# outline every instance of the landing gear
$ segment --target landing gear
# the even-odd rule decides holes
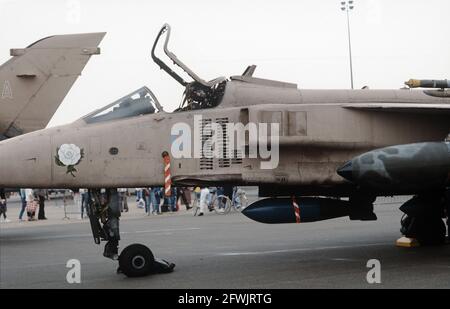
[[[117,189],[107,189],[103,190],[97,189],[89,190],[89,217],[92,231],[95,243],[100,245],[101,241],[106,241],[103,254],[104,256],[113,260],[118,260],[119,264],[118,273],[123,273],[129,277],[137,277],[149,275],[151,273],[167,273],[173,271],[175,264],[163,260],[155,259],[153,254],[149,248],[141,244],[134,244],[127,247],[119,254],[119,248],[120,234],[119,227],[120,207]]]
[[[107,241],[107,243],[105,244],[103,256],[107,258],[109,258],[113,260],[117,260],[119,257],[118,253],[118,249],[119,241],[114,239]]]
[[[88,207],[89,205],[89,217],[95,244],[99,244],[103,241],[107,241],[105,246],[103,255],[108,258],[115,260],[118,260],[118,247],[120,238],[119,221],[120,214],[119,199],[117,189],[108,189],[102,190],[98,189],[89,190]]]
[[[401,221],[401,233],[408,238],[417,239],[420,245],[440,245],[445,243],[446,239],[446,228],[443,219],[445,216],[445,196],[440,192],[434,192],[432,193],[422,194],[415,196],[402,205],[400,209],[405,214]]]
[[[447,218],[447,242],[450,243],[450,188],[447,188],[447,189],[444,196],[445,211]]]

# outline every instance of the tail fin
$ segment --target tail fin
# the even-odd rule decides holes
[[[48,123],[89,60],[91,55],[100,53],[98,46],[106,33],[90,33],[86,34],[58,35],[44,38],[23,49],[10,49],[12,58],[0,67],[0,140],[44,128]]]

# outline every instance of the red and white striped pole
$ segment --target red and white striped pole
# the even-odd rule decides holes
[[[164,165],[164,180],[165,196],[167,197],[171,196],[171,181],[170,162],[170,157],[167,151],[164,151],[162,154]]]
[[[296,201],[295,196],[292,196],[292,202],[294,209],[295,217],[296,219],[296,223],[301,223],[300,210],[299,206]]]

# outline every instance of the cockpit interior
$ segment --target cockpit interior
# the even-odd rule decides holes
[[[89,124],[132,117],[156,113],[162,111],[162,108],[158,101],[150,89],[144,86],[137,90],[104,107],[89,114],[83,118],[85,122]]]
[[[220,77],[209,81],[205,81],[196,74],[176,57],[177,56],[168,50],[168,43],[170,36],[170,26],[166,23],[161,29],[154,42],[151,53],[152,58],[157,65],[185,88],[181,104],[174,112],[211,108],[215,107],[219,105],[225,92],[226,84],[228,80],[224,77]],[[153,93],[145,86],[106,106],[87,115],[82,119],[88,124],[120,119],[156,113],[164,111]],[[155,55],[155,49],[160,39],[165,33],[166,37],[163,47],[164,52],[169,59],[191,77],[193,81],[187,82],[164,62]],[[254,71],[256,66],[249,66],[242,76],[251,77]]]

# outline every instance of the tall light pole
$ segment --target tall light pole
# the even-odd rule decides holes
[[[341,10],[346,12],[347,18],[348,41],[349,50],[350,66],[350,68],[351,89],[354,89],[353,82],[353,76],[352,61],[351,42],[350,25],[349,16],[349,12],[354,9],[354,1],[352,0],[348,0],[350,1],[341,1]]]

